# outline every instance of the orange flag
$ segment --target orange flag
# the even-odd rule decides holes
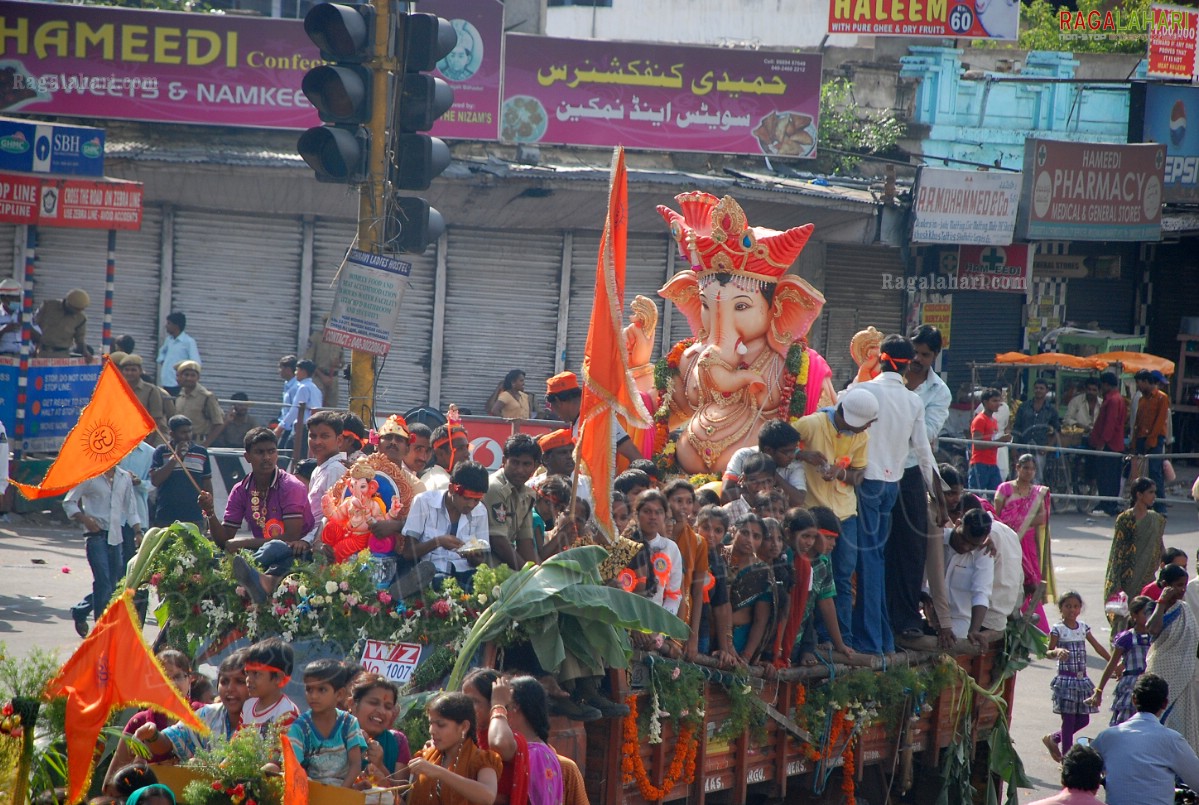
[[[113,710],[130,705],[154,710],[176,718],[199,733],[208,734],[209,730],[194,714],[189,704],[172,684],[142,636],[132,601],[133,591],[127,589],[122,596],[110,604],[92,631],[46,687],[43,696],[48,700],[65,695],[67,699],[65,726],[67,738],[69,802],[78,802],[86,793],[92,774],[98,737]]]
[[[576,453],[577,464],[592,480],[593,516],[611,542],[616,540],[611,511],[611,491],[615,468],[615,432],[618,414],[631,428],[649,428],[652,420],[630,374],[626,343],[622,333],[628,216],[627,174],[623,147],[618,147],[614,155],[607,211],[598,258],[594,300],[582,368],[583,388]]]
[[[58,456],[39,486],[12,482],[29,500],[58,496],[87,480],[99,475],[115,465],[155,428],[155,422],[134,394],[120,373],[111,362],[105,361],[91,399],[80,415],[79,419],[65,439]]]
[[[306,771],[296,757],[293,746],[288,736],[285,732],[280,737],[282,749],[284,788],[283,801],[287,805],[308,805],[309,799],[309,781]]]

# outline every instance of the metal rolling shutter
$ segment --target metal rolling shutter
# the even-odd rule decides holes
[[[7,278],[12,277],[23,280],[23,257],[17,253],[17,235],[18,227],[14,225],[0,225],[0,278]]]
[[[961,385],[972,382],[970,362],[993,362],[997,352],[1019,351],[1023,340],[1025,298],[1023,294],[974,291],[960,291],[952,295],[951,346],[942,353],[942,376],[955,392]]]
[[[584,232],[574,231],[571,259],[570,302],[565,367],[577,373],[582,363],[593,304],[600,234],[596,232]],[[624,322],[628,323],[630,312],[629,303],[637,294],[649,297],[658,306],[660,326],[665,302],[656,294],[665,281],[667,241],[665,236],[630,236],[627,245]],[[655,340],[654,360],[660,355],[660,330]]]
[[[447,282],[441,401],[443,410],[450,402],[482,415],[484,404],[506,372],[517,367],[526,371],[526,387],[537,395],[539,407],[543,399],[546,378],[553,373],[558,311],[559,281],[562,258],[561,235],[546,233],[485,231],[454,228],[448,231]]]
[[[144,211],[142,228],[137,231],[118,231],[116,238],[116,265],[112,333],[114,337],[127,333],[135,338],[137,352],[151,361],[157,347],[158,294],[159,287],[162,210],[156,207],[147,207]],[[92,299],[88,313],[88,344],[99,352],[101,346],[108,231],[44,227],[39,227],[34,286],[35,309],[44,299],[60,299],[73,288],[84,288]]]
[[[809,341],[828,361],[833,371],[833,382],[838,389],[844,387],[853,377],[856,367],[849,353],[849,341],[857,331],[871,325],[885,334],[901,333],[904,298],[903,290],[884,287],[883,274],[903,277],[904,269],[898,249],[848,246],[829,244],[826,251],[825,287],[821,289],[827,301],[822,313],[809,334]]]
[[[413,270],[401,304],[398,326],[393,334],[391,351],[380,364],[376,387],[376,400],[379,415],[398,413],[428,402],[434,289],[436,265],[436,250],[430,249],[425,255],[397,255],[413,264]],[[315,327],[331,309],[335,294],[335,277],[348,248],[355,236],[356,224],[351,221],[318,219],[314,229],[314,262],[311,319]],[[348,388],[343,380],[343,394]]]
[[[1134,318],[1136,294],[1132,285],[1128,280],[1073,278],[1068,281],[1066,297],[1066,318],[1077,326],[1087,328],[1094,322],[1098,329],[1121,333],[1134,333]],[[1157,287],[1155,296],[1160,299],[1164,289]]]
[[[279,357],[295,350],[303,228],[298,219],[223,215],[219,213],[181,210],[176,213],[174,235],[174,276],[171,306],[188,314],[188,330],[196,340],[203,360],[202,384],[225,400],[236,391],[245,391],[254,400],[277,400],[281,394],[276,365]],[[268,411],[255,409],[255,416],[265,415]]]

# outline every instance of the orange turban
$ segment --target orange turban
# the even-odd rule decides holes
[[[398,415],[390,415],[381,427],[379,431],[379,436],[388,435],[397,435],[406,440],[410,440],[410,435],[407,422],[404,418]]]
[[[556,394],[579,389],[578,379],[575,373],[567,371],[550,377],[547,381],[547,394]]]
[[[544,453],[562,447],[569,446],[573,447],[575,442],[572,433],[570,429],[560,429],[543,435],[538,438],[538,443]]]

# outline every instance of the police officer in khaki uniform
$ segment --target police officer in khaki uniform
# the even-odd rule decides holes
[[[35,315],[34,322],[42,330],[37,356],[45,358],[60,358],[69,357],[72,343],[88,364],[93,358],[86,345],[86,327],[87,317],[83,311],[90,305],[90,297],[83,289],[72,289],[63,300],[46,300]]]

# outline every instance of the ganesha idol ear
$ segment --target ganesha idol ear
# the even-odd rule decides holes
[[[825,300],[822,294],[805,280],[795,275],[786,275],[777,283],[771,308],[771,322],[767,336],[773,349],[784,356],[792,344],[805,337],[822,310]]]
[[[693,271],[685,270],[674,275],[658,293],[663,298],[675,305],[683,313],[689,324],[693,335],[698,336],[702,329],[701,312],[702,305],[697,274]]]

